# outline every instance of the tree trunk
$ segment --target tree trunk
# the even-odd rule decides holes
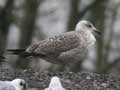
[[[14,0],[7,0],[6,3],[5,7],[0,10],[0,55],[3,55],[4,51],[4,49],[6,48],[7,34],[8,36],[9,27],[12,22],[12,12],[14,4]]]
[[[75,29],[76,24],[79,20],[79,18],[78,17],[80,16],[78,16],[79,12],[78,8],[80,4],[80,2],[79,4],[80,0],[71,0],[70,3],[70,11],[69,16],[70,14],[68,22],[67,31],[71,31]]]
[[[34,33],[35,27],[35,23],[37,14],[37,10],[39,5],[38,0],[25,0],[25,2],[24,15],[23,20],[21,24],[21,28],[20,35],[21,33],[20,39],[19,48],[25,48],[29,45],[31,44],[32,37]],[[16,63],[16,67],[21,68],[27,68],[27,67],[29,64],[29,60],[21,58],[20,56]]]
[[[104,36],[105,28],[104,30],[105,26],[104,27],[105,23],[104,25],[105,19],[105,8],[106,10],[105,2],[106,4],[107,0],[101,0],[101,3],[100,0],[98,2],[98,4],[96,4],[96,9],[95,7],[92,11],[92,16],[91,14],[92,19],[95,23],[97,28],[101,31],[102,35],[101,36],[97,41],[97,47],[96,52],[97,54],[96,59],[97,57],[96,62],[96,71],[100,73],[102,73],[102,68],[105,64],[105,61],[103,59],[104,54],[103,56],[104,42]]]

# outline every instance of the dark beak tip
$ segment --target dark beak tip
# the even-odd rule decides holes
[[[97,30],[94,30],[96,34],[97,33],[98,35],[102,35],[101,31]]]
[[[96,38],[100,38],[102,35],[101,31],[95,29],[93,32],[93,34],[94,34]]]

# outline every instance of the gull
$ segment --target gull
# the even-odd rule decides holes
[[[26,87],[27,89],[26,84],[26,82],[22,79],[15,79],[11,81],[0,81],[0,90],[27,90]]]
[[[77,23],[77,24],[74,31],[70,31],[57,36],[50,37],[44,40],[40,40],[39,42],[36,42],[28,46],[28,48],[24,49],[12,49],[6,50],[10,53],[18,55],[25,57],[27,57],[31,56],[40,58],[52,63],[56,64],[72,66],[78,66],[75,64],[77,64],[84,60],[90,47],[94,45],[96,41],[95,35],[100,35],[100,33],[95,27],[92,23],[86,20],[82,20]]]
[[[60,81],[59,77],[55,76],[53,77],[52,77],[48,88],[43,89],[45,90],[65,90],[62,85]]]

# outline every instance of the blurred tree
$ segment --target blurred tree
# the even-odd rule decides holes
[[[80,20],[78,19],[79,15],[79,9],[78,9],[80,4],[80,0],[70,0],[70,10],[68,24],[67,31],[70,31],[74,30],[76,23]]]
[[[105,32],[104,34],[105,30],[105,16],[106,2],[107,4],[108,0],[98,0],[96,6],[95,5],[96,9],[95,7],[91,12],[92,12],[91,17],[92,21],[95,22],[96,25],[102,33],[102,34],[97,43],[97,48],[96,51],[97,55],[96,59],[97,57],[96,62],[96,71],[100,73],[104,73],[103,72],[102,68],[106,65],[106,60],[103,59],[104,55],[104,51],[103,53],[104,49],[104,38]]]
[[[113,40],[114,34],[114,27],[116,20],[117,12],[119,8],[120,3],[118,3],[115,7],[111,9],[112,14],[111,18],[111,22],[109,26],[110,28],[109,29],[109,33],[110,31],[108,39],[105,44],[105,50],[103,60],[106,62],[103,68],[102,72],[107,73],[110,69],[116,65],[118,64],[116,63],[119,63],[120,58],[119,57],[115,58],[116,59],[112,61],[114,62],[110,63],[109,60],[110,52],[112,47],[111,46]]]
[[[39,6],[41,2],[39,2],[43,0],[25,0],[24,7],[24,16],[22,22],[21,23],[21,27],[20,25],[21,29],[20,34],[21,36],[20,37],[19,48],[23,48],[22,49],[27,47],[27,46],[31,44],[32,37],[34,33],[35,27],[35,23],[37,15],[37,11]],[[16,67],[21,68],[27,68],[27,67],[29,64],[29,60],[21,58],[20,56],[16,63]]]
[[[4,50],[6,46],[7,35],[9,30],[9,27],[12,22],[13,15],[12,17],[12,11],[14,7],[14,0],[7,0],[5,6],[4,7],[0,9],[0,55],[3,55]]]

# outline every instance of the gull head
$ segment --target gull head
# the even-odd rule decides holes
[[[59,77],[55,76],[53,77],[52,77],[48,88],[44,89],[45,90],[65,90],[62,85],[60,81]]]
[[[81,22],[80,20],[76,26],[75,30],[78,31],[88,30],[89,31],[94,34],[99,35],[102,33],[96,29],[94,25],[90,22],[86,20],[81,20]]]
[[[51,81],[49,87],[56,86],[61,87],[62,86],[60,80],[57,76],[55,76],[51,78]]]
[[[11,83],[16,89],[17,90],[27,90],[27,85],[25,81],[26,80],[20,79],[13,79],[15,80],[11,81]]]

